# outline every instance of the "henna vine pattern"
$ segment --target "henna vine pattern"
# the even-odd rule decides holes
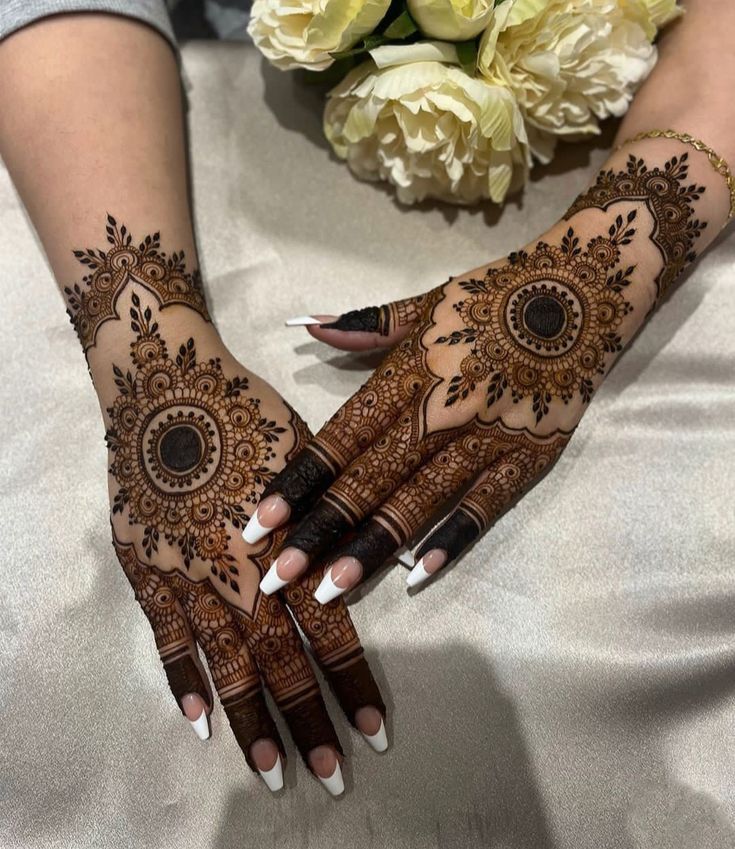
[[[174,358],[170,357],[149,306],[143,309],[138,294],[132,294],[131,327],[136,335],[131,345],[131,358],[136,373],[113,367],[118,396],[107,411],[111,422],[106,438],[113,459],[109,470],[120,487],[113,500],[113,515],[129,506],[129,523],[144,526],[143,544],[147,557],[157,550],[160,536],[179,547],[187,569],[195,556],[210,563],[212,573],[239,593],[237,564],[227,550],[229,539],[226,521],[241,529],[247,520],[244,504],[256,501],[255,492],[273,477],[268,464],[275,458],[274,444],[287,429],[262,416],[259,399],[247,396],[248,382],[244,377],[225,378],[219,358],[198,362],[193,338],[182,344]]]
[[[664,296],[673,282],[687,265],[696,259],[694,243],[708,225],[697,218],[692,204],[704,194],[705,186],[686,185],[689,169],[688,152],[668,159],[663,168],[647,166],[644,160],[631,154],[628,158],[626,171],[616,172],[610,169],[601,172],[593,186],[577,198],[565,215],[566,219],[587,208],[606,210],[613,204],[622,200],[643,202],[649,210],[655,222],[655,231],[650,237],[661,253],[663,265],[655,280],[658,301]]]
[[[65,287],[69,316],[85,352],[95,344],[97,332],[102,324],[117,317],[115,306],[119,294],[131,279],[147,288],[156,298],[161,308],[174,304],[181,304],[198,312],[206,321],[210,320],[203,291],[200,270],[186,271],[184,251],[175,252],[169,256],[160,249],[160,233],[148,235],[137,246],[125,225],[120,226],[112,216],[108,215],[106,228],[107,238],[111,247],[106,251],[95,249],[75,250],[74,254],[81,264],[89,268],[90,273],[82,278],[82,282]]]

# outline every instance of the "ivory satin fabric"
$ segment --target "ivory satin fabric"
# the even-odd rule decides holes
[[[249,771],[218,707],[211,741],[200,744],[172,701],[149,630],[110,548],[102,425],[84,362],[36,238],[4,170],[0,175],[0,329],[4,343],[0,361],[2,585],[0,624],[0,847],[31,849],[236,849],[374,849],[731,849],[735,844],[735,447],[735,239],[723,237],[668,300],[607,380],[557,467],[454,568],[412,599],[405,593],[405,569],[393,568],[352,599],[351,610],[390,708],[390,752],[375,756],[330,704],[347,753],[346,796],[333,801],[290,752],[286,793],[275,799]],[[570,148],[506,210],[399,209],[383,189],[359,183],[330,156],[320,133],[319,93],[264,65],[253,49],[240,45],[190,43],[182,49],[189,99],[196,218],[211,307],[225,340],[239,359],[269,379],[316,428],[365,379],[375,359],[335,353],[282,322],[291,315],[343,310],[412,294],[519,246],[554,222],[607,156],[604,145]]]

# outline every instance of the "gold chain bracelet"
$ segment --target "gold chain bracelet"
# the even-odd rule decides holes
[[[710,147],[700,140],[686,133],[682,133],[672,130],[652,130],[639,133],[622,144],[619,149],[630,143],[650,138],[655,139],[662,138],[678,140],[695,148],[696,150],[707,154],[710,163],[715,171],[725,179],[730,193],[730,208],[727,222],[735,218],[735,180],[726,160],[721,157]]]

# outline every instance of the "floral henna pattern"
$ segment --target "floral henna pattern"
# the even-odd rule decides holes
[[[662,168],[647,166],[643,159],[630,154],[625,171],[604,170],[598,176],[596,182],[589,190],[578,197],[566,213],[567,220],[580,211],[590,208],[605,210],[619,201],[638,201],[645,204],[656,223],[656,231],[649,236],[660,252],[663,264],[656,278],[657,301],[661,299],[686,266],[696,259],[694,244],[708,224],[695,217],[693,202],[698,201],[705,191],[703,186],[687,185],[689,168],[687,152],[669,159]]]
[[[621,246],[629,244],[634,235],[635,209],[624,218],[618,215],[606,235],[592,238],[584,248],[571,227],[558,248],[540,241],[532,252],[521,251],[510,255],[507,265],[489,269],[482,279],[471,278],[457,284],[468,296],[452,304],[461,319],[462,327],[436,339],[436,344],[472,346],[469,354],[461,361],[460,372],[449,380],[446,391],[446,407],[466,398],[479,385],[486,384],[487,407],[494,405],[507,391],[516,403],[531,395],[537,424],[549,411],[550,401],[555,397],[567,403],[576,395],[587,403],[593,395],[593,376],[604,373],[607,355],[623,350],[619,326],[632,307],[623,296],[635,266],[619,267]]]
[[[312,442],[266,488],[265,494],[278,493],[291,505],[292,515],[302,519],[283,545],[303,550],[311,560],[348,554],[359,560],[367,577],[465,487],[471,487],[455,512],[430,540],[453,556],[492,523],[504,508],[538,479],[562,451],[600,382],[646,315],[640,305],[656,302],[695,255],[693,247],[706,226],[694,213],[705,188],[690,184],[687,152],[657,167],[631,155],[623,172],[602,171],[595,185],[573,204],[557,239],[539,242],[478,273],[450,281],[418,299],[406,312],[414,326],[367,381],[321,429]],[[397,305],[354,312],[334,323],[343,329],[364,329],[389,334]],[[591,207],[604,213],[573,218]]]
[[[116,311],[116,302],[120,293],[131,280],[140,284],[153,294],[162,309],[171,304],[181,304],[194,310],[206,320],[210,320],[203,291],[200,270],[186,271],[184,251],[167,254],[160,249],[160,233],[149,235],[136,245],[131,234],[124,225],[120,226],[114,218],[108,214],[106,232],[110,247],[105,251],[97,249],[74,250],[74,254],[82,265],[89,269],[89,273],[83,277],[81,282],[65,288],[69,316],[85,352],[95,344],[97,333],[101,325],[111,319],[119,318]]]
[[[213,346],[212,336],[176,338],[175,345],[160,312],[174,303],[194,310],[195,316],[209,320],[198,272],[187,272],[182,253],[164,254],[157,233],[135,246],[127,228],[108,216],[107,233],[110,249],[77,251],[76,255],[91,271],[81,283],[66,289],[70,314],[85,351],[94,345],[100,325],[108,321],[123,322],[118,310],[124,311],[130,341],[128,366],[113,365],[105,392],[113,390],[106,405],[113,539],[117,556],[153,629],[170,686],[179,703],[185,693],[198,693],[207,704],[212,698],[198,659],[197,643],[205,653],[212,678],[236,736],[251,766],[249,747],[253,740],[269,736],[284,749],[264,701],[262,682],[267,685],[290,728],[296,746],[305,757],[317,745],[340,747],[293,619],[301,626],[351,722],[358,708],[369,704],[386,711],[344,603],[317,605],[310,582],[289,588],[290,616],[280,596],[266,597],[257,587],[286,535],[282,530],[252,550],[239,537],[263,486],[311,435],[297,414],[277,396],[258,398],[244,372],[233,368],[227,355],[200,357],[200,348]]]
[[[112,456],[110,471],[119,486],[113,500],[113,515],[129,507],[129,523],[144,526],[143,547],[148,558],[158,549],[160,537],[178,546],[187,569],[195,557],[209,563],[213,575],[239,593],[237,564],[227,548],[230,540],[226,522],[240,530],[248,519],[244,505],[256,502],[256,491],[272,477],[269,465],[276,456],[274,446],[287,429],[262,416],[259,399],[247,395],[248,381],[243,377],[226,378],[218,358],[199,363],[193,338],[183,344],[172,358],[148,307],[143,308],[137,294],[132,294],[131,327],[136,336],[130,347],[134,373],[113,367],[118,396],[107,411],[111,423],[105,437]]]

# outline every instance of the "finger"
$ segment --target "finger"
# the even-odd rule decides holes
[[[507,454],[496,461],[482,474],[460,502],[456,510],[422,543],[417,552],[417,563],[407,577],[408,587],[415,587],[423,583],[439,570],[458,557],[460,553],[485,532],[504,510],[538,479],[558,453],[547,446],[539,449],[521,448]]]
[[[183,591],[183,599],[193,631],[205,655],[213,681],[235,737],[251,769],[260,774],[267,786],[275,793],[283,786],[282,760],[286,757],[279,733],[266,705],[257,666],[248,648],[245,637],[234,613],[207,584],[196,584],[186,581]]]
[[[113,542],[117,556],[137,600],[149,621],[171,690],[182,712],[199,738],[205,741],[210,735],[208,716],[212,707],[212,695],[206,675],[200,664],[196,644],[183,608],[173,589],[165,581],[161,574],[138,559],[132,544],[121,543],[113,532]]]
[[[404,413],[393,426],[348,466],[319,502],[286,538],[283,551],[274,563],[265,582],[266,587],[284,583],[305,571],[308,566],[334,550],[346,533],[354,528],[386,499],[400,483],[412,474],[425,458],[433,452],[439,443],[448,441],[448,436],[439,434],[422,441],[413,410]],[[339,564],[352,573],[356,568],[354,564]]]
[[[348,720],[360,731],[367,742],[375,751],[382,752],[388,748],[385,724],[386,708],[378,686],[372,674],[347,608],[341,599],[323,607],[315,598],[314,594],[322,576],[320,571],[314,571],[285,591],[285,599],[295,619],[307,638],[323,672]]]
[[[332,795],[340,794],[341,772],[339,762],[343,754],[339,740],[326,708],[314,673],[292,620],[287,614],[279,598],[260,594],[257,600],[257,606],[248,634],[248,644],[263,678],[288,726],[294,743],[304,760]],[[331,756],[325,755],[325,750],[331,750]],[[316,748],[318,753],[311,757]]]
[[[391,348],[405,338],[422,312],[428,296],[424,294],[394,302],[378,307],[368,307],[347,312],[339,316],[318,315],[297,317],[286,321],[287,326],[305,326],[310,334],[316,339],[341,350],[360,351]]]
[[[341,547],[317,592],[317,598],[329,600],[355,587],[357,583],[370,577],[427,522],[448,499],[458,494],[469,481],[495,456],[507,450],[507,446],[497,440],[493,431],[472,426],[466,433],[451,442],[435,454],[407,481],[397,488],[348,542]]]
[[[287,508],[278,514],[281,525],[287,520],[296,521],[307,512],[346,466],[367,449],[384,433],[389,429],[421,389],[420,371],[415,364],[416,352],[412,339],[408,337],[392,352],[367,381],[327,422],[308,446],[297,454],[287,465],[265,488],[258,508],[245,530],[245,541],[255,542],[272,531],[265,513],[275,504],[274,495],[279,497]],[[262,590],[272,592],[278,589],[278,585]]]

